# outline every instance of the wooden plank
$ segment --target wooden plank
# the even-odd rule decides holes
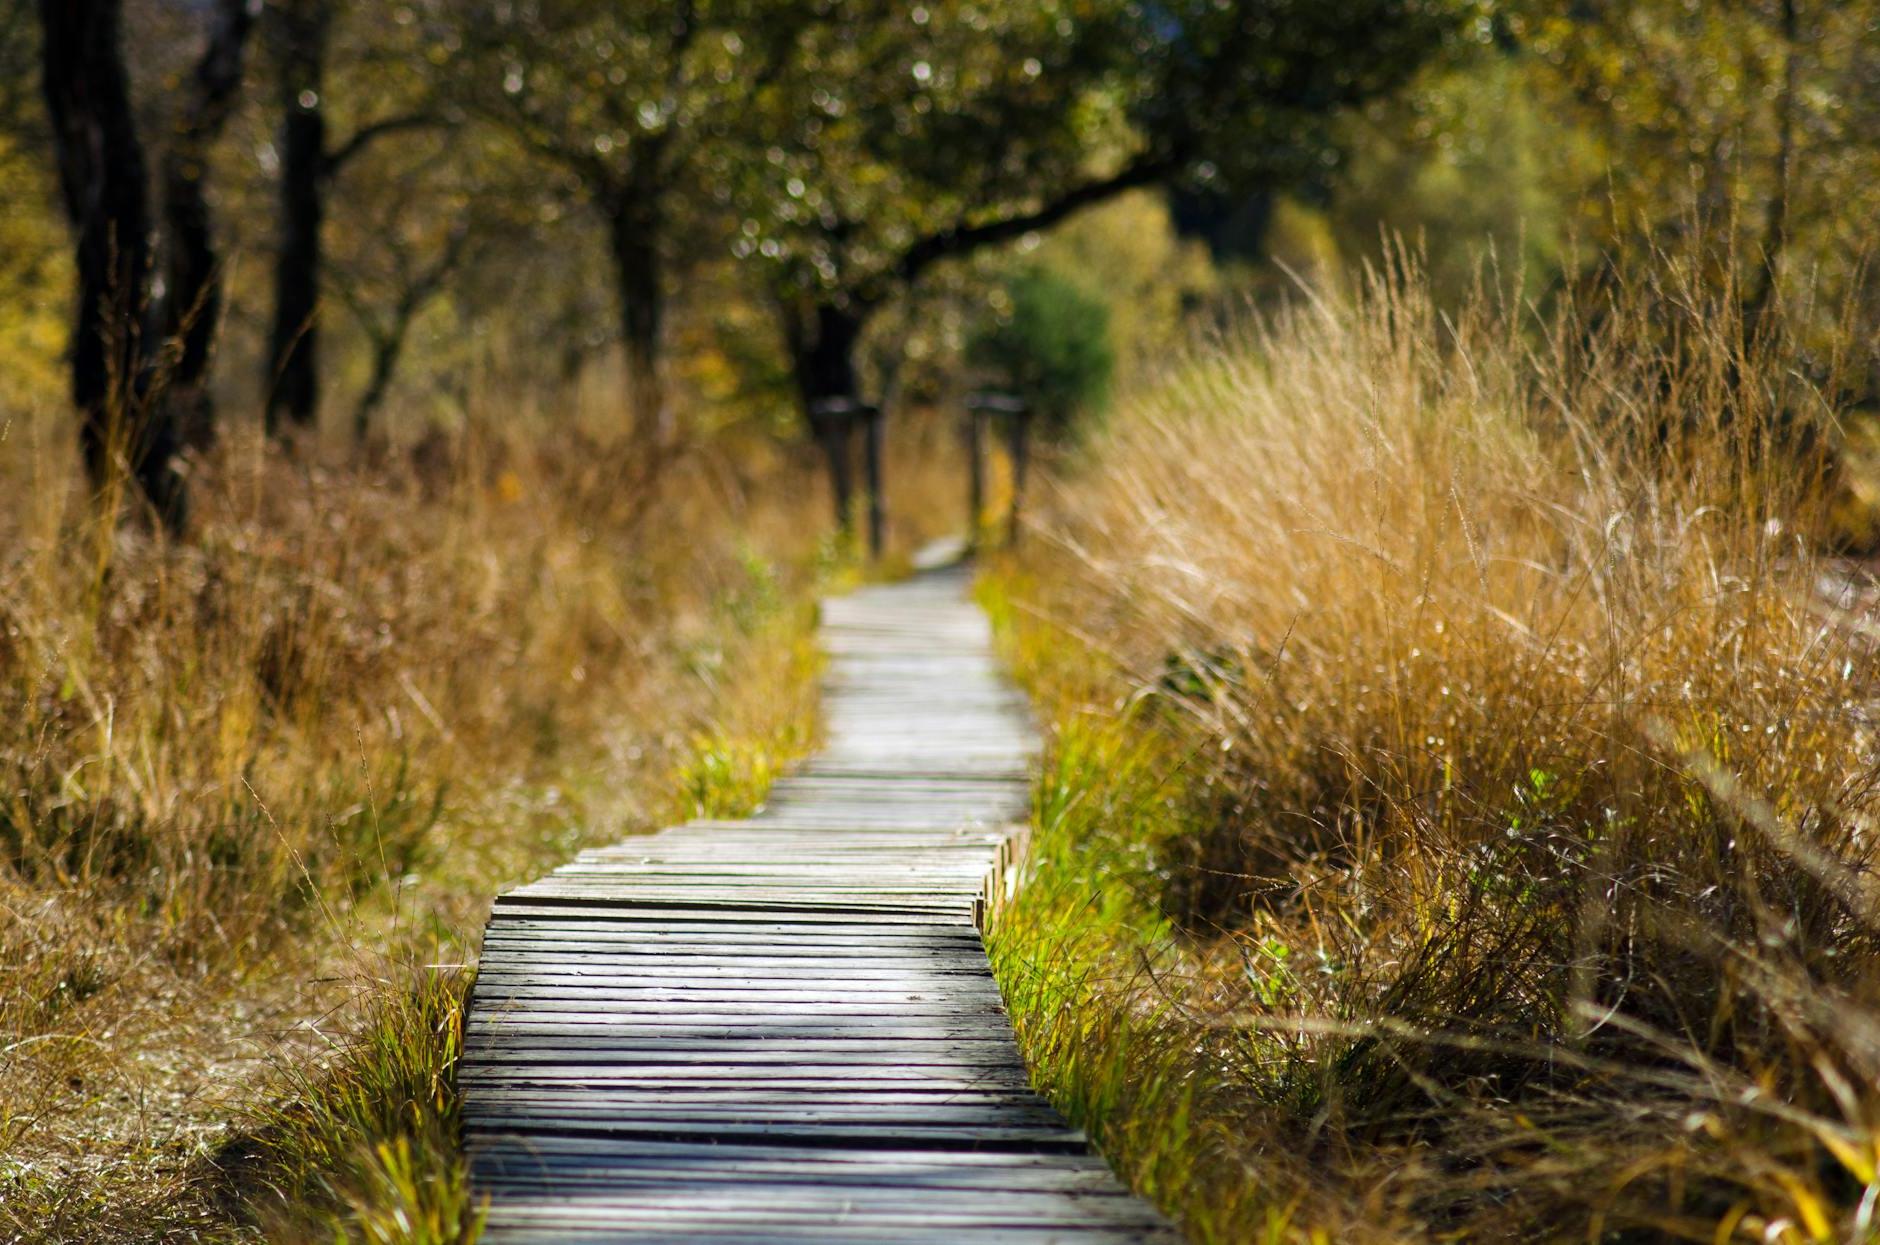
[[[577,897],[541,899],[515,893],[497,897],[497,913],[505,918],[536,916],[563,921],[579,919],[627,924],[654,923],[673,928],[704,923],[723,926],[812,925],[866,925],[913,931],[933,927],[969,928],[970,924],[951,914],[926,914],[806,906],[784,908],[700,907],[696,900],[667,903],[649,902],[637,896],[621,896],[616,903]]]
[[[1022,1229],[996,1224],[978,1228],[953,1225],[932,1228],[777,1222],[757,1230],[692,1226],[683,1228],[619,1227],[592,1224],[539,1227],[524,1222],[512,1223],[493,1213],[483,1239],[499,1241],[506,1245],[570,1245],[606,1242],[610,1245],[774,1245],[778,1242],[839,1242],[843,1245],[958,1245],[959,1241],[1021,1245],[1140,1245],[1144,1242],[1180,1241],[1168,1233],[1149,1233],[1136,1229],[1120,1230],[1082,1229],[1069,1236],[1064,1229]]]
[[[522,1146],[530,1153],[573,1154],[635,1160],[684,1161],[707,1163],[788,1163],[847,1167],[884,1165],[921,1169],[945,1167],[993,1168],[1108,1168],[1093,1154],[1039,1156],[1020,1152],[930,1148],[882,1147],[865,1150],[768,1144],[731,1146],[638,1139],[545,1135],[537,1137],[488,1137],[480,1141],[478,1152],[508,1152]]]
[[[567,952],[541,953],[511,948],[478,972],[478,986],[498,987],[513,984],[575,985],[638,982],[671,979],[677,982],[776,983],[797,982],[918,983],[920,988],[948,988],[953,978],[964,978],[960,986],[981,982],[987,969],[984,960],[976,963],[964,958],[895,960],[854,955],[832,964],[832,957],[784,955],[738,957],[653,955],[629,956],[601,953],[583,956]]]
[[[676,1190],[672,1199],[662,1201],[635,1189],[612,1199],[585,1191],[577,1198],[563,1198],[523,1185],[524,1195],[501,1200],[492,1208],[491,1221],[573,1226],[628,1221],[649,1227],[704,1224],[767,1228],[781,1221],[895,1229],[902,1228],[1062,1229],[1070,1227],[1151,1228],[1159,1226],[1145,1206],[1130,1199],[1102,1199],[1072,1195],[981,1194],[969,1199],[932,1194],[920,1199],[905,1191],[893,1191],[894,1203],[864,1199],[847,1190],[793,1197],[770,1191],[755,1198],[711,1197],[696,1190]]]
[[[826,748],[818,759],[774,785],[767,806],[747,821],[700,820],[581,853],[554,873],[501,895],[493,905],[470,1007],[460,1079],[475,1188],[491,1200],[486,1238],[499,1245],[576,1241],[817,1241],[1138,1243],[1173,1239],[1165,1222],[1120,1185],[1075,1131],[1032,1091],[975,925],[1028,811],[1030,762],[1040,747],[1022,699],[998,674],[984,618],[963,600],[957,575],[864,589],[824,608]]]
[[[461,1085],[543,1087],[575,1084],[637,1091],[737,1085],[793,1090],[854,1087],[871,1090],[897,1087],[941,1091],[968,1091],[988,1088],[1031,1089],[1024,1068],[1012,1065],[976,1070],[916,1068],[892,1064],[859,1067],[851,1064],[807,1063],[727,1066],[723,1065],[625,1066],[615,1063],[598,1066],[560,1063],[509,1065],[484,1063],[460,1072]]]
[[[967,1200],[938,1190],[889,1189],[872,1196],[860,1188],[817,1189],[785,1184],[753,1183],[747,1193],[721,1192],[714,1186],[679,1186],[665,1194],[639,1187],[603,1192],[581,1187],[573,1198],[558,1196],[554,1182],[517,1180],[498,1186],[512,1195],[499,1203],[503,1217],[569,1225],[631,1217],[642,1223],[696,1223],[768,1225],[781,1220],[829,1219],[850,1226],[865,1223],[881,1227],[971,1227],[1058,1228],[1091,1225],[1111,1227],[1152,1227],[1158,1224],[1150,1211],[1135,1199],[1059,1191],[1033,1192],[986,1190]]]
[[[579,1190],[585,1186],[625,1191],[644,1189],[704,1191],[727,1186],[762,1187],[772,1192],[806,1188],[828,1190],[840,1196],[852,1189],[890,1190],[902,1196],[911,1191],[1070,1194],[1086,1198],[1130,1198],[1107,1167],[1079,1170],[1052,1166],[1029,1169],[952,1167],[939,1169],[863,1167],[852,1170],[802,1164],[753,1165],[724,1162],[710,1164],[630,1163],[576,1155],[476,1158],[473,1169],[479,1182]]]

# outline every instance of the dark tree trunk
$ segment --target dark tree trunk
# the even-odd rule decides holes
[[[1795,163],[1795,119],[1800,38],[1799,19],[1795,0],[1783,0],[1780,11],[1780,34],[1785,48],[1781,82],[1776,95],[1776,119],[1778,144],[1773,171],[1773,185],[1765,209],[1758,267],[1755,273],[1755,284],[1742,303],[1742,329],[1747,344],[1754,344],[1762,330],[1763,317],[1778,294],[1782,259],[1787,245]]]
[[[80,418],[80,438],[92,487],[103,495],[122,462],[167,527],[180,527],[186,515],[183,484],[172,463],[177,447],[173,428],[143,400],[147,338],[142,325],[150,274],[149,225],[145,158],[134,124],[121,45],[121,10],[118,0],[41,0],[43,86],[57,154],[63,202],[76,234],[77,306],[70,346],[72,396]]]
[[[268,357],[266,420],[269,431],[279,430],[283,416],[297,426],[310,427],[316,422],[319,399],[318,348],[319,283],[322,258],[321,233],[328,168],[323,86],[330,17],[325,0],[287,0],[275,10],[281,99],[284,114],[280,142],[280,221],[275,276],[275,301]]]
[[[810,429],[825,457],[838,524],[845,533],[851,527],[853,494],[851,451],[853,418],[848,416],[816,416],[817,404],[829,399],[846,399],[852,403],[859,402],[855,352],[866,321],[864,313],[852,308],[821,302],[806,314],[792,313],[786,325],[796,383]]]
[[[846,534],[851,530],[853,495],[851,440],[851,423],[847,417],[821,416],[812,418],[812,434],[823,455],[831,489],[831,497],[839,530]]]
[[[355,445],[364,445],[369,438],[374,418],[389,391],[406,337],[406,322],[401,322],[392,332],[372,341],[372,364],[369,379],[356,404],[353,416],[353,437]]]
[[[623,337],[628,367],[628,412],[635,439],[662,445],[670,436],[659,363],[664,314],[664,297],[661,282],[661,245],[662,223],[656,194],[629,189],[606,202],[610,247],[615,266]]]
[[[221,277],[205,187],[210,150],[232,111],[242,82],[245,51],[254,16],[249,0],[218,0],[212,15],[207,45],[195,71],[193,92],[164,159],[162,199],[168,246],[168,288],[161,322],[176,354],[166,386],[166,399],[181,441],[200,446],[209,443],[214,431],[213,407],[206,379],[222,304]]]

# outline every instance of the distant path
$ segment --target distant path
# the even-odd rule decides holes
[[[471,1006],[463,1080],[475,1189],[491,1198],[487,1238],[502,1245],[555,1241],[1134,1242],[1176,1240],[1153,1209],[1131,1196],[1061,1117],[1031,1090],[975,925],[976,904],[1006,858],[1008,838],[1028,812],[1028,771],[1038,746],[1020,698],[998,675],[985,619],[965,598],[965,573],[949,569],[824,604],[826,749],[797,776],[777,782],[765,811],[745,822],[699,821],[586,853],[547,878],[499,897],[490,922]]]

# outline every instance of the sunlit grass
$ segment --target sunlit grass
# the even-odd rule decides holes
[[[692,819],[740,819],[759,810],[773,782],[813,749],[819,735],[816,717],[816,678],[822,664],[816,644],[811,603],[798,601],[772,605],[751,625],[764,639],[733,672],[737,684],[723,700],[710,728],[694,733],[690,746],[672,773],[673,806],[662,820],[676,822]]]
[[[15,434],[1,449],[0,546],[0,680],[10,704],[0,735],[0,1234],[25,1240],[194,1233],[206,1240],[269,1231],[281,1239],[456,1240],[470,1225],[454,1138],[453,1030],[437,1022],[456,987],[424,965],[470,961],[490,897],[589,846],[654,826],[684,802],[673,776],[709,773],[708,799],[752,801],[812,734],[811,591],[848,567],[806,516],[821,498],[765,446],[699,447],[647,479],[627,447],[535,426],[443,434],[372,460],[300,463],[238,431],[193,474],[197,521],[186,544],[89,521],[72,493],[77,467],[64,438]],[[251,1162],[224,1164],[230,1129],[262,1147]],[[730,740],[724,765],[699,740]]]
[[[1001,920],[997,961],[1046,1086],[1110,1145],[1121,1166],[1204,1239],[1642,1239],[1840,1241],[1872,1235],[1880,1116],[1880,923],[1872,884],[1875,757],[1865,578],[1826,554],[1846,534],[1849,503],[1825,392],[1772,336],[1745,333],[1732,306],[1663,271],[1603,307],[1538,321],[1485,304],[1457,320],[1439,316],[1413,275],[1378,284],[1352,303],[1309,303],[1243,330],[1128,406],[1062,495],[1033,554],[996,572],[985,593],[1054,730],[1027,888]]]
[[[458,1142],[461,1101],[456,1082],[470,975],[462,970],[423,971],[414,982],[384,981],[362,1025],[344,1039],[337,1058],[283,1074],[272,1101],[262,1106],[214,1160],[229,1197],[270,1240],[354,1239],[378,1245],[452,1245],[473,1240],[481,1225],[481,1208],[469,1192],[467,1168]]]

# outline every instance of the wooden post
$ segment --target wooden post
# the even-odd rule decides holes
[[[873,405],[862,405],[861,410],[865,439],[865,466],[868,494],[868,538],[871,559],[878,560],[882,557],[885,544],[885,485],[883,465],[884,419],[882,409]]]
[[[965,425],[969,472],[967,543],[968,549],[976,549],[979,545],[985,508],[985,474],[984,441],[985,413],[969,404]]]
[[[848,500],[849,496],[849,441],[858,421],[864,434],[864,483],[868,497],[867,533],[871,558],[880,559],[885,545],[885,488],[883,458],[884,436],[882,412],[878,407],[842,395],[817,400],[811,407],[811,417],[830,462],[840,522],[845,533],[849,530]]]
[[[846,537],[851,530],[852,517],[850,510],[852,492],[849,443],[852,420],[848,398],[819,399],[810,406],[810,418],[815,437],[827,461],[838,530]]]
[[[1006,419],[1012,459],[1014,493],[1010,518],[1008,538],[1015,537],[1018,518],[1018,497],[1023,485],[1026,449],[1021,425],[1027,419],[1028,409],[1024,400],[1008,392],[980,391],[967,396],[970,483],[969,488],[970,507],[969,546],[977,546],[984,512],[985,494],[983,437],[986,424],[995,415]]]
[[[1021,407],[1010,416],[1009,430],[1012,471],[1012,493],[1008,521],[1007,544],[1016,547],[1020,533],[1022,502],[1028,464],[1030,412]]]

